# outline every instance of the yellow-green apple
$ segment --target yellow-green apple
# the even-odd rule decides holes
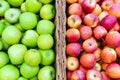
[[[7,0],[8,3],[14,7],[18,7],[25,1],[23,0]]]
[[[96,62],[95,56],[93,54],[89,53],[87,53],[83,54],[80,58],[80,62],[82,66],[89,69],[94,67]]]
[[[77,3],[79,1],[77,0],[67,0],[65,1],[69,4]]]
[[[69,57],[71,56],[67,57],[66,62],[66,66],[67,70],[72,71],[77,70],[79,66],[79,61],[77,57]]]
[[[53,1],[55,0],[40,0],[38,1],[44,4],[48,4],[52,2]]]
[[[108,15],[108,12],[106,11],[102,11],[98,16],[98,17],[101,22],[103,18]]]
[[[82,7],[85,12],[88,13],[92,12],[94,9],[96,5],[96,1],[94,0],[84,0],[82,3]]]
[[[100,71],[93,69],[89,69],[86,74],[86,79],[89,80],[102,80],[102,73],[101,75]]]
[[[93,53],[96,59],[96,61],[99,61],[100,59],[101,49],[98,47]]]
[[[67,80],[71,80],[71,76],[73,71],[71,71],[67,70],[66,73]]]
[[[113,0],[106,0],[102,1],[102,2],[101,6],[102,10],[107,11],[109,11],[113,4],[114,4]]]
[[[67,23],[70,28],[77,28],[81,26],[82,21],[79,15],[70,15],[67,20]]]
[[[83,71],[79,70],[75,70],[75,72],[74,70],[71,76],[71,80],[85,80],[85,73]]]
[[[95,51],[98,47],[97,41],[92,37],[90,38],[85,40],[82,45],[83,49],[87,52],[91,53]]]
[[[109,14],[109,15],[106,16],[102,19],[101,24],[101,25],[107,29],[108,30],[112,29],[117,22],[117,18],[114,16]]]
[[[101,71],[102,70],[101,65],[99,62],[97,62],[94,67],[95,70]]]
[[[102,80],[111,80],[110,76],[109,78],[105,71],[101,71],[102,76]]]
[[[93,28],[97,26],[100,22],[99,19],[97,15],[92,13],[88,13],[90,14],[86,14],[83,20],[84,23],[88,26],[92,27]]]
[[[4,23],[0,21],[0,36],[2,36],[2,33],[6,26],[7,25],[3,24]]]
[[[92,12],[92,13],[97,15],[98,16],[102,11],[102,9],[99,4],[96,4],[96,5],[93,11]]]
[[[71,4],[68,8],[68,14],[71,15],[79,15],[80,16],[82,12],[82,8],[80,4],[78,3],[75,3]]]
[[[20,8],[21,12],[26,12],[27,11],[25,6],[25,2],[21,4]]]
[[[75,43],[71,43],[67,44],[66,49],[66,54],[70,56],[77,56],[75,57],[79,56],[82,50],[82,47],[80,43],[76,42]]]
[[[99,25],[93,29],[93,34],[96,39],[100,39],[106,36],[107,35],[107,31],[103,26]]]
[[[5,12],[6,12],[6,9],[7,11],[10,7],[9,3],[7,1],[3,0],[1,0],[0,3],[0,17],[3,17]]]
[[[116,78],[114,79],[120,78],[120,65],[116,63],[111,63],[110,65],[109,63],[106,69],[106,74],[111,78]]]
[[[118,18],[120,17],[120,10],[119,12],[120,8],[120,3],[115,3],[115,5],[114,3],[108,12],[110,14]]]
[[[116,31],[111,31],[106,35],[105,40],[106,44],[110,47],[114,47],[113,48],[120,46],[120,33]]]
[[[80,34],[79,30],[74,28],[71,28],[67,30],[66,33],[66,37],[68,42],[75,42],[79,40],[80,38]]]
[[[118,48],[117,46],[115,50],[117,54],[118,55],[116,56],[120,58],[120,45]]]
[[[115,61],[116,61],[117,57],[117,54],[113,48],[106,46],[105,46],[102,51],[100,56],[102,61],[105,63],[111,63]]]
[[[91,37],[92,35],[92,31],[91,27],[87,26],[83,26],[79,28],[80,34],[82,40],[85,40]]]

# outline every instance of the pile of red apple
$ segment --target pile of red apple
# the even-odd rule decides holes
[[[120,80],[120,0],[66,0],[67,4],[66,14],[67,16],[67,22],[66,41],[67,42],[66,49],[66,53],[67,57],[66,61],[67,75],[67,80]]]

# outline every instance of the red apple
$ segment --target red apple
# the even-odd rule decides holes
[[[68,42],[75,42],[79,40],[80,38],[80,33],[78,29],[71,28],[67,30],[66,33],[66,37]]]
[[[98,47],[98,45],[96,41],[93,37],[92,37],[88,39],[83,42],[82,46],[85,51],[91,53],[95,51]]]
[[[76,3],[78,0],[66,0],[67,3],[70,4]]]
[[[80,58],[80,62],[82,66],[89,69],[94,67],[96,62],[95,57],[93,54],[89,53],[87,53],[83,54]]]
[[[79,66],[79,62],[77,58],[75,57],[68,57],[66,60],[66,66],[67,70],[72,71],[77,70]]]
[[[120,46],[115,49],[115,50],[117,54],[117,57],[120,58]]]
[[[93,53],[96,59],[96,61],[99,61],[100,59],[101,49],[99,48],[97,48]]]
[[[117,18],[116,17],[109,14],[109,15],[106,16],[102,19],[101,24],[101,25],[107,29],[108,30],[112,29],[117,22]]]
[[[71,76],[71,80],[85,80],[85,73],[80,70],[77,70],[73,71],[73,72]]]
[[[67,20],[67,23],[70,28],[77,28],[81,26],[82,21],[79,15],[70,15]]]
[[[77,43],[71,43],[67,44],[66,49],[66,54],[70,56],[76,56],[77,58],[78,54],[79,56],[82,50],[82,48],[81,44],[76,42]]]
[[[110,47],[114,47],[113,48],[120,46],[120,33],[116,31],[111,31],[106,35],[105,40],[106,44]]]
[[[102,73],[101,75],[100,71],[93,69],[92,69],[88,70],[88,72],[86,74],[86,80],[102,80]]]
[[[101,60],[105,63],[111,63],[115,61],[116,61],[117,57],[117,55],[114,49],[110,47],[106,47],[108,46],[104,47],[101,53]]]
[[[92,27],[92,28],[96,27],[99,23],[99,19],[97,15],[92,13],[88,13],[90,14],[86,14],[83,21],[84,21],[84,23],[88,26]]]
[[[72,76],[73,71],[71,71],[67,70],[66,72],[67,80],[71,80],[71,74]]]
[[[94,0],[84,0],[82,3],[82,7],[85,12],[88,13],[92,12],[94,9],[96,5],[96,1]]]
[[[114,3],[108,12],[110,14],[118,18],[120,18],[120,3]]]
[[[102,70],[104,70],[105,71],[108,64],[109,63],[106,63],[102,62],[101,64]]]
[[[112,0],[116,3],[120,3],[120,0]]]
[[[80,65],[78,69],[79,70],[80,70],[86,74],[86,73],[88,69],[84,67],[81,65]]]
[[[94,67],[95,70],[101,71],[102,67],[101,69],[101,64],[97,62]]]
[[[112,79],[108,77],[104,71],[101,72],[102,76],[102,80],[110,80]]]
[[[78,0],[78,3],[83,4],[81,3],[85,0]]]
[[[116,78],[114,79],[120,78],[120,65],[116,63],[111,63],[110,65],[109,63],[106,69],[106,74],[111,78]]]
[[[104,27],[99,25],[100,26],[95,27],[93,31],[94,36],[97,40],[98,39],[105,37],[107,33],[107,31]]]
[[[80,16],[82,12],[82,8],[80,4],[78,3],[75,3],[71,4],[68,8],[68,14],[71,15],[79,15]]]
[[[91,37],[92,35],[92,31],[91,27],[87,26],[82,26],[81,28],[80,26],[79,32],[80,30],[81,39],[84,40],[85,40]]]
[[[112,31],[113,30],[114,31],[118,31],[119,33],[120,29],[120,24],[119,26],[118,21],[111,30]]]

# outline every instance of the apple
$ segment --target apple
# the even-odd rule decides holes
[[[78,3],[82,4],[84,0],[78,0]]]
[[[40,17],[44,19],[50,20],[54,18],[55,16],[55,7],[51,4],[46,4],[42,6],[40,10]]]
[[[0,80],[17,80],[17,79],[20,75],[19,71],[16,66],[9,64],[8,64],[4,66],[0,69]]]
[[[93,37],[90,38],[85,40],[82,45],[83,49],[87,52],[90,53],[94,52],[98,47],[98,45],[96,41]]]
[[[81,25],[82,21],[79,15],[70,15],[67,20],[67,23],[68,27],[73,28],[79,28]]]
[[[23,44],[30,48],[33,48],[37,46],[37,41],[39,36],[37,32],[34,30],[28,30],[26,31],[25,31],[23,36],[21,40],[22,44]]]
[[[20,23],[16,23],[16,24],[13,25],[20,30],[22,32],[26,31],[21,27]]]
[[[55,29],[55,25],[52,21],[48,20],[40,20],[37,25],[36,30],[39,34],[49,34],[53,35]]]
[[[120,58],[120,46],[115,49],[115,50],[117,54],[117,57]]]
[[[107,11],[109,11],[113,4],[114,4],[113,0],[104,0],[101,5],[102,10]]]
[[[25,12],[21,14],[19,18],[19,22],[23,29],[27,30],[35,28],[37,24],[37,18],[35,14],[31,12]]]
[[[82,3],[82,7],[85,12],[88,13],[92,12],[94,9],[96,5],[96,1],[94,0],[84,0]]]
[[[39,66],[33,66],[27,65],[25,62],[21,64],[20,71],[21,75],[26,78],[31,78],[37,75],[39,70]]]
[[[18,7],[25,1],[23,0],[7,0],[8,3],[14,7]]]
[[[96,4],[96,5],[93,11],[92,12],[92,13],[97,15],[98,16],[102,11],[102,7],[101,9],[100,5]]]
[[[111,80],[110,76],[109,78],[105,71],[101,71],[102,76],[102,80]]]
[[[43,67],[39,70],[38,77],[39,80],[54,80],[55,78],[55,69],[51,66],[45,66]]]
[[[80,70],[77,70],[73,71],[73,72],[71,76],[71,80],[85,80],[85,73]]]
[[[6,9],[7,11],[10,7],[9,3],[7,1],[3,0],[1,0],[0,3],[0,17],[3,17],[5,12],[6,12]]]
[[[71,71],[67,70],[66,73],[67,80],[71,80],[71,76],[73,71]]]
[[[120,46],[120,33],[116,31],[111,31],[106,35],[105,40],[106,44],[110,47],[114,47],[113,48]]]
[[[105,16],[103,19],[102,18],[101,25],[107,29],[108,30],[112,29],[113,27],[117,22],[117,18],[116,17],[109,14],[110,15]]]
[[[3,48],[3,44],[1,39],[0,41],[0,50],[4,49]]]
[[[93,53],[97,61],[101,60],[100,59],[100,55],[102,50],[99,48],[97,48]]]
[[[87,26],[83,26],[79,28],[81,39],[84,40],[89,39],[92,35],[92,31],[91,27]]]
[[[91,69],[87,71],[86,75],[86,79],[89,80],[102,80],[102,73],[101,75],[100,71],[93,69]]]
[[[6,26],[0,21],[0,36],[2,36],[2,33]]]
[[[93,32],[94,36],[96,39],[100,39],[106,36],[107,35],[107,31],[103,26],[99,25],[93,29]]]
[[[46,65],[51,65],[55,60],[55,53],[53,49],[43,50],[39,49],[39,52],[41,56],[41,63],[39,64]]]
[[[9,48],[10,45],[7,43],[2,39],[1,41],[2,43],[2,50],[5,51]]]
[[[119,33],[120,29],[120,26],[118,22],[120,21],[118,21],[111,30],[112,31],[113,30],[114,31],[118,31]]]
[[[120,7],[120,3],[114,3],[111,7],[109,11],[107,12],[110,14],[116,17],[117,18],[119,18],[120,16],[120,10],[119,12]]]
[[[79,70],[80,70],[84,73],[86,74],[88,70],[88,69],[84,67],[81,65],[80,65],[78,69]]]
[[[0,51],[0,68],[1,68],[6,65],[9,61],[9,57],[6,52]]]
[[[42,34],[38,37],[37,44],[40,49],[51,49],[52,48],[54,44],[54,40],[52,36],[49,34]]]
[[[80,60],[81,65],[84,67],[89,69],[94,67],[96,62],[95,56],[93,54],[89,53],[84,53],[86,54],[81,55]]]
[[[10,61],[12,64],[17,65],[23,63],[24,59],[25,52],[27,51],[27,47],[25,45],[21,44],[15,44],[11,46],[8,48],[8,53]],[[17,56],[16,57],[16,55],[17,55]]]
[[[68,42],[77,42],[80,38],[80,34],[79,30],[74,28],[71,28],[67,30],[66,33],[66,37]]]
[[[26,9],[25,2],[21,4],[20,8],[21,12],[26,12],[27,10]]]
[[[6,43],[10,45],[15,44],[17,44],[20,40],[20,39],[22,36],[22,34],[20,30],[14,26],[10,26],[6,27],[2,33],[2,38]]]
[[[19,17],[21,14],[21,13],[20,9],[12,8],[11,8],[7,10],[4,15],[5,19],[10,23],[17,23],[19,19]]]
[[[86,25],[91,27],[92,28],[96,27],[99,23],[99,19],[97,15],[92,13],[88,13],[90,14],[86,14],[83,20],[83,21]]]
[[[119,75],[120,71],[120,65],[116,63],[111,63],[110,65],[109,63],[106,69],[106,74],[111,78],[116,78],[114,79],[120,78],[120,73]]]
[[[67,0],[65,1],[69,4],[72,4],[78,2],[78,0]]]
[[[117,54],[113,48],[109,47],[105,46],[107,47],[104,47],[101,53],[101,60],[106,63],[111,63],[115,61],[116,61],[117,57]]]
[[[29,79],[32,80],[38,80],[37,75],[31,78]]]
[[[102,62],[101,64],[102,70],[104,70],[105,71],[108,64],[109,63],[106,63]]]
[[[38,13],[41,7],[42,7],[42,3],[41,3],[37,0],[26,0],[25,3],[25,5],[26,11],[36,13]],[[32,6],[31,7],[31,5],[32,5]]]
[[[29,79],[22,77],[20,77],[16,80],[27,80]]]
[[[53,1],[55,0],[40,0],[38,1],[44,4],[48,4],[52,2]]]
[[[120,0],[112,0],[116,3],[120,3]]]
[[[108,15],[108,12],[106,11],[102,11],[98,16],[98,17],[101,22],[103,18]]]
[[[80,4],[78,3],[75,3],[71,4],[68,8],[68,14],[71,15],[79,15],[80,16],[82,12],[82,8]]]
[[[66,66],[67,70],[72,71],[77,70],[79,66],[79,62],[77,58],[75,57],[67,57],[66,62]]]
[[[66,45],[66,54],[70,56],[75,56],[75,57],[79,56],[82,50],[82,47],[80,43],[74,42],[76,43],[70,43]]]
[[[102,70],[101,65],[101,64],[97,62],[94,67],[95,70],[101,71]]]

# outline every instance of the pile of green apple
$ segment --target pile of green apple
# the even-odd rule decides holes
[[[55,28],[54,19],[55,15],[55,11],[54,0],[0,0],[0,80],[54,80],[55,78],[55,70],[54,63],[55,59],[54,44],[54,36],[53,38]]]

